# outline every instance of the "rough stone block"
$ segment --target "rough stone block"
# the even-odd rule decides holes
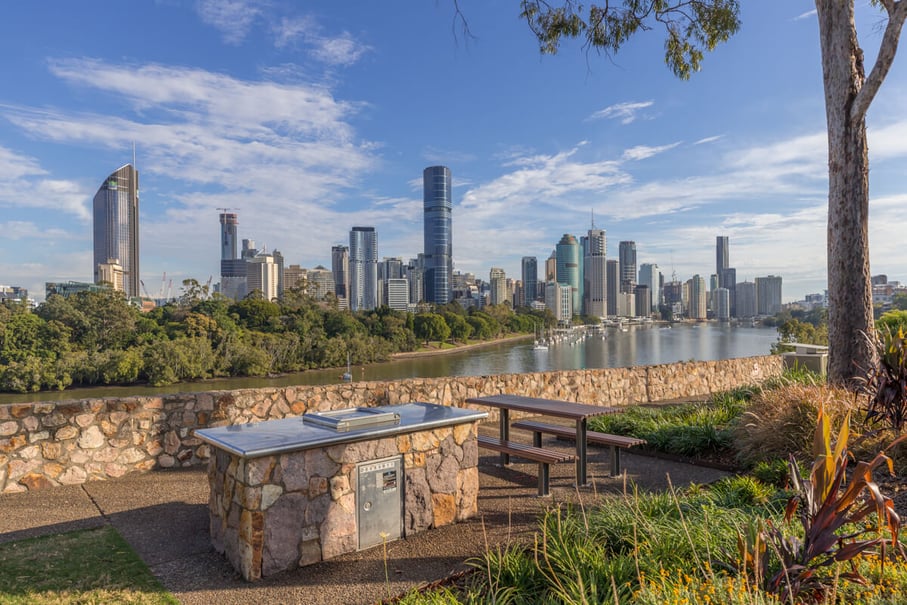
[[[453,523],[456,517],[457,509],[455,495],[447,493],[432,493],[433,515],[433,526],[437,528]]]
[[[97,426],[93,425],[84,429],[78,440],[78,446],[82,449],[93,449],[100,448],[106,442],[105,437],[101,431]]]
[[[263,537],[264,550],[262,558],[262,575],[267,576],[277,572],[292,568],[298,564],[299,560],[300,546],[302,542],[307,498],[300,494],[287,494],[272,505],[264,516]]]

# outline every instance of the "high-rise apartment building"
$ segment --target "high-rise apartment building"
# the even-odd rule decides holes
[[[687,314],[690,319],[707,319],[707,306],[708,294],[706,280],[697,274],[692,277],[687,283],[688,291],[688,303]]]
[[[560,325],[570,325],[572,321],[573,310],[572,307],[572,290],[568,285],[550,281],[545,283],[545,305],[552,313]]]
[[[139,248],[139,195],[138,172],[130,163],[118,169],[106,178],[95,195],[93,201],[93,271],[95,284],[103,281],[100,272],[100,265],[118,264],[122,268],[122,289],[128,297],[140,297]]]
[[[640,317],[648,317],[652,314],[651,299],[648,285],[640,284],[635,287],[634,304],[634,315]]]
[[[334,245],[332,248],[332,273],[334,280],[334,292],[338,302],[338,308],[343,309],[349,309],[349,291],[350,287],[349,276],[349,247],[341,245]]]
[[[637,269],[637,260],[636,243],[633,241],[620,241],[619,247],[620,292],[627,293],[635,293]]]
[[[782,277],[770,275],[766,277],[759,277],[755,278],[757,309],[759,315],[775,315],[781,311],[782,305]]]
[[[522,305],[528,306],[537,299],[538,293],[538,262],[536,257],[532,256],[523,256],[521,262],[521,267],[523,294]]]
[[[508,300],[507,293],[507,287],[505,271],[502,268],[492,267],[489,273],[490,297],[490,304],[494,305],[501,304]]]
[[[349,261],[350,279],[350,309],[354,311],[375,309],[378,301],[378,283],[377,266],[378,260],[376,231],[374,227],[353,227],[350,233]]]
[[[582,297],[580,267],[580,248],[576,237],[570,234],[564,234],[556,247],[556,282],[571,287],[572,305],[572,312],[577,313],[581,312],[581,305]]]
[[[606,234],[605,230],[593,228],[589,230],[585,239],[583,270],[584,311],[588,315],[601,318],[607,316],[607,274],[606,251]]]
[[[444,166],[433,166],[424,169],[423,176],[424,199],[423,203],[424,217],[424,261],[423,276],[425,292],[425,303],[445,304],[451,300],[453,264],[452,257],[452,190],[450,169]]]
[[[721,321],[728,321],[730,318],[730,298],[728,289],[719,287],[713,293],[713,310],[715,318]]]
[[[757,297],[756,284],[753,282],[748,282],[744,281],[736,284],[737,302],[737,317],[742,318],[751,318],[757,316]]]

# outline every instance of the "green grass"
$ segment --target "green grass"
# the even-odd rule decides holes
[[[176,598],[165,590],[134,551],[111,526],[0,544],[0,602],[4,605],[122,604],[151,605],[178,605]]]

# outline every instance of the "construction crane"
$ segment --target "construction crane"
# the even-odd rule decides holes
[[[151,298],[143,281],[140,278],[140,282],[141,288],[146,298]]]

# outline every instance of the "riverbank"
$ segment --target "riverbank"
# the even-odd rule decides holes
[[[453,353],[460,353],[466,351],[515,341],[526,340],[532,338],[532,334],[522,334],[520,335],[486,341],[482,341],[470,344],[454,346],[449,348],[441,349],[433,349],[408,352],[396,353],[389,356],[391,361],[448,354]]]

